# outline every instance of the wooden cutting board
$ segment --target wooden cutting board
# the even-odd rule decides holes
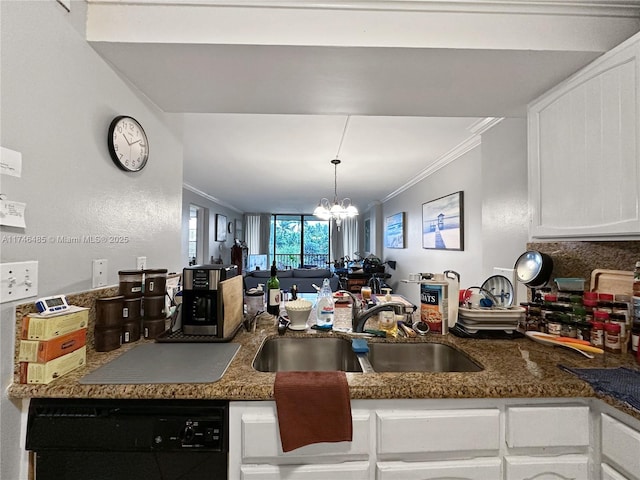
[[[220,286],[222,295],[224,321],[222,337],[227,338],[233,334],[238,326],[243,320],[244,301],[243,294],[243,278],[240,274],[227,280],[220,282]]]
[[[633,295],[633,271],[596,269],[592,271],[590,282],[591,290],[596,292],[617,294],[622,295]]]

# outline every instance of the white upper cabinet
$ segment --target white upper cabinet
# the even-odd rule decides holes
[[[530,234],[532,238],[611,238],[640,235],[640,63],[640,33],[604,55],[529,105],[529,182]]]

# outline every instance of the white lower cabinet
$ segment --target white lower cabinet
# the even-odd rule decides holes
[[[416,462],[378,462],[376,469],[376,480],[442,480],[446,479],[465,480],[494,480],[502,478],[501,469],[501,460],[497,458],[482,459]]]
[[[616,470],[605,463],[601,464],[601,470],[602,480],[631,480],[627,477],[626,477],[618,472]]]
[[[602,457],[605,462],[614,466],[621,471],[627,472],[632,480],[640,480],[640,431],[636,430],[607,414],[601,414],[602,443]]]
[[[348,442],[312,444],[289,452],[282,452],[275,406],[273,401],[231,402],[229,413],[229,478],[236,480],[571,480],[640,480],[640,422],[595,399],[546,399],[352,400],[353,441]]]
[[[505,459],[505,480],[585,480],[589,478],[589,457],[586,455],[561,455],[559,456],[546,456],[542,457],[526,456],[507,456]]]
[[[243,465],[240,469],[240,476],[231,478],[238,478],[241,480],[278,480],[282,479],[291,480],[366,480],[370,479],[370,469],[369,462],[345,462],[340,464],[300,465]]]

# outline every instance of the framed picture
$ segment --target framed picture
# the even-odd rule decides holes
[[[216,214],[216,241],[222,242],[226,241],[227,237],[227,217],[224,215]]]
[[[464,250],[464,225],[463,192],[459,191],[427,202],[422,205],[422,238],[423,248],[427,249],[448,250]]]
[[[385,223],[384,236],[385,247],[390,248],[404,248],[404,211],[396,214],[386,217]]]

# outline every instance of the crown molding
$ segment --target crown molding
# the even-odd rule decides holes
[[[437,159],[408,182],[385,197],[381,202],[384,203],[410,188],[436,172],[450,163],[459,158],[480,145],[481,145],[481,135],[488,130],[501,122],[505,117],[488,117],[473,124],[469,129],[472,133],[472,135]]]
[[[199,6],[222,7],[308,9],[325,10],[350,10],[395,11],[443,12],[466,13],[531,14],[544,14],[567,15],[636,17],[640,16],[640,1],[636,0],[475,0],[388,0],[381,1],[367,0],[349,0],[345,1],[333,0],[322,1],[312,0],[127,0],[126,5],[153,6]],[[86,0],[90,4],[110,4],[123,5],[122,0]]]
[[[244,214],[244,212],[236,207],[230,204],[210,195],[187,183],[183,181],[183,188],[192,192],[223,207],[230,209],[241,214]]]

